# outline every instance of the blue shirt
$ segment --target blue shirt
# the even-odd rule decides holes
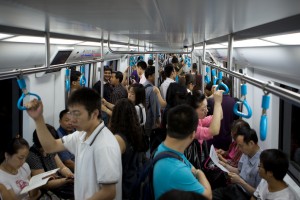
[[[154,167],[153,178],[153,184],[155,196],[155,199],[157,199],[163,194],[173,189],[177,189],[179,190],[197,192],[195,193],[203,194],[205,189],[204,188],[195,177],[191,171],[192,166],[191,164],[182,153],[178,152],[167,147],[162,143],[161,143],[158,148],[157,152],[154,154],[156,155],[161,152],[166,151],[171,151],[177,154],[183,158],[184,162],[181,161],[175,158],[167,158],[160,160],[156,163]]]
[[[63,152],[58,152],[58,154],[61,160],[64,162],[67,160],[70,160],[75,161],[75,156],[73,154],[68,151],[61,151]],[[58,133],[59,138],[63,138],[61,137],[68,135],[64,129],[60,126],[57,130],[57,135]]]

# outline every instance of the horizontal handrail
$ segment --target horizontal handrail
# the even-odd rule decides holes
[[[244,81],[259,88],[260,88],[277,96],[285,99],[294,102],[300,103],[300,94],[298,93],[293,92],[289,90],[282,88],[278,86],[269,84],[270,83],[264,82],[259,80],[240,73],[234,71],[230,71],[225,68],[224,68],[208,62],[202,61],[203,64],[219,70],[225,72],[225,73]]]
[[[0,80],[8,79],[12,78],[16,78],[16,77],[21,75],[25,75],[42,72],[50,72],[55,70],[64,68],[72,66],[82,65],[86,64],[102,62],[105,60],[103,59],[96,59],[92,60],[81,61],[69,63],[55,65],[51,65],[48,67],[46,66],[33,68],[21,69],[12,70],[10,71],[0,72]]]

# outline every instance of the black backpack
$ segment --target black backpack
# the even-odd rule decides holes
[[[169,151],[165,151],[160,153],[154,158],[149,159],[144,166],[137,183],[136,184],[134,190],[134,195],[131,199],[138,200],[154,200],[155,198],[154,194],[153,181],[153,171],[154,167],[157,162],[158,161],[165,158],[174,158],[184,162],[184,160],[177,154],[173,152]]]

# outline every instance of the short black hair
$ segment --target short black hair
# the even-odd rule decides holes
[[[149,76],[155,74],[155,67],[154,66],[150,66],[146,68],[145,73],[145,77],[147,80]]]
[[[149,59],[148,61],[148,65],[151,66],[152,66],[154,62],[153,63],[153,59]]]
[[[231,79],[225,76],[222,77],[222,81],[228,88],[230,92],[232,84],[232,83]],[[225,90],[225,89],[222,85],[221,87],[220,85],[219,90]]]
[[[78,81],[81,75],[81,73],[80,72],[75,70],[71,70],[71,74],[70,78],[71,84],[74,80],[75,82]]]
[[[112,74],[112,69],[107,65],[104,66],[104,71],[110,71]]]
[[[66,114],[70,111],[67,109],[65,109],[61,111],[59,115],[59,119],[61,120],[65,114]]]
[[[164,69],[164,74],[165,72],[166,77],[170,77],[171,75],[174,70],[174,66],[171,64],[167,64]]]
[[[116,79],[120,80],[119,81],[120,84],[123,80],[123,76],[122,72],[118,71],[114,71],[114,72],[111,73],[114,74],[115,74]]]
[[[242,119],[238,119],[234,121],[231,126],[231,132],[235,133],[233,134],[233,138],[236,139],[237,135],[236,133],[238,132],[241,127],[245,127],[250,129],[250,127],[249,123],[245,121]]]
[[[89,115],[89,116],[97,109],[99,112],[98,118],[100,119],[101,117],[101,99],[99,93],[98,93],[93,89],[84,87],[77,90],[72,93],[68,100],[68,106],[76,105],[76,104],[84,106],[87,111]]]
[[[35,131],[34,129],[33,136],[33,141],[34,145],[38,148],[42,148],[42,146],[37,135],[36,129]],[[49,131],[55,139],[58,139],[59,138],[57,132],[54,127],[48,124],[46,124],[46,126]]]
[[[185,84],[186,86],[192,83],[194,86],[196,84],[195,75],[191,74],[186,74],[185,77]]]
[[[28,149],[29,149],[29,145],[27,141],[24,139],[20,137],[16,138],[14,138],[9,141],[5,147],[5,148],[3,153],[3,155],[1,151],[1,156],[0,160],[1,164],[5,159],[5,155],[4,153],[6,153],[11,156],[18,153],[18,150],[24,148],[24,147]]]
[[[193,63],[192,68],[193,69],[197,69],[197,63]]]
[[[213,85],[213,81],[210,81],[210,82],[206,84],[205,89],[211,91]]]
[[[147,66],[147,65],[145,61],[140,61],[137,63],[137,67],[141,67],[143,69],[141,70],[146,70]]]
[[[244,139],[243,139],[246,144],[247,144],[251,141],[253,141],[256,145],[258,142],[258,138],[255,130],[250,128],[244,127],[242,127],[238,129],[236,134],[238,138],[238,136],[244,136]]]
[[[172,138],[180,139],[184,139],[186,138],[196,130],[198,125],[198,116],[196,112],[191,106],[185,105],[178,105],[168,111],[167,122],[167,135]]]
[[[274,178],[277,180],[282,181],[286,174],[288,170],[289,164],[289,162],[286,154],[280,150],[276,149],[269,149],[262,151],[262,153],[260,155],[260,162],[265,170],[265,171],[269,171],[273,173]]]
[[[171,62],[172,64],[176,64],[179,63],[178,58],[175,56],[173,56]]]
[[[179,84],[175,82],[172,83],[171,82],[167,90],[166,97],[166,101],[168,105],[168,106],[172,107],[183,104],[187,103],[187,97],[188,93],[186,87]]]

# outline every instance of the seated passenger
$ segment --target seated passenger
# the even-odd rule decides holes
[[[208,109],[207,108],[207,101],[205,95],[199,91],[194,93],[191,97],[190,101],[190,105],[196,110],[199,119],[195,137],[199,142],[202,146],[203,141],[206,140],[210,139],[214,136],[219,134],[220,129],[221,121],[223,117],[222,107],[221,104],[222,104],[223,90],[218,90],[213,94],[215,107],[213,115],[207,116]]]
[[[127,99],[120,99],[114,107],[111,119],[111,131],[115,136],[119,144],[121,150],[122,156],[122,166],[123,170],[122,183],[122,199],[130,199],[134,185],[137,180],[137,178],[139,167],[138,152],[142,152],[145,147],[144,146],[140,125],[134,105]]]
[[[13,199],[14,199],[14,198],[3,184],[0,183],[0,200]]]
[[[244,199],[250,199],[259,183],[260,183],[261,179],[258,172],[259,161],[259,157],[261,153],[261,150],[257,143],[258,141],[257,135],[254,129],[250,129],[246,127],[241,127],[237,133],[236,141],[239,148],[243,153],[242,157],[240,159],[238,164],[238,168],[231,167],[231,166],[221,161],[220,160],[220,164],[224,166],[229,171],[228,175],[229,179],[232,184],[222,188],[218,188],[213,191],[213,199],[216,200],[233,199],[231,200]]]
[[[63,138],[62,137],[72,133],[74,132],[74,128],[73,128],[69,114],[68,115],[69,110],[68,109],[64,109],[66,110],[61,111],[59,115],[59,120],[60,126],[57,130],[57,134],[59,138]],[[61,151],[63,152],[58,152],[58,154],[63,163],[73,172],[74,172],[75,160],[75,156],[68,151]]]
[[[199,169],[195,169],[183,154],[185,149],[188,147],[193,140],[195,135],[195,131],[198,123],[198,118],[197,114],[193,108],[187,105],[179,105],[169,110],[167,120],[168,127],[167,128],[167,136],[164,142],[160,144],[155,154],[155,156],[164,151],[170,151],[179,155],[184,160],[182,161],[175,158],[167,158],[159,160],[154,167],[153,176],[153,186],[155,195],[155,199],[159,199],[161,195],[173,189],[196,192],[210,199],[212,198],[211,189],[210,185],[206,178],[204,173]]]
[[[31,176],[31,172],[29,167],[27,163],[25,162],[27,157],[29,153],[29,145],[25,139],[21,138],[15,138],[9,142],[4,151],[3,161],[1,159],[0,172],[0,183],[3,184],[1,188],[1,194],[4,200],[17,199],[19,200],[24,199],[38,199],[40,192],[37,188],[24,194],[20,194],[23,188],[29,185],[29,181]],[[4,198],[7,197],[9,198]]]
[[[160,200],[192,200],[207,200],[207,198],[206,198],[202,195],[194,192],[178,190],[170,190],[162,195],[159,199]]]
[[[251,199],[252,200],[258,199],[262,200],[266,200],[270,199],[275,200],[285,200],[283,199],[291,200],[295,200],[299,199],[299,198],[293,189],[283,180],[288,170],[289,162],[286,154],[279,150],[275,149],[270,149],[262,151],[260,157],[259,173],[262,179]]]
[[[74,198],[74,179],[73,181],[74,176],[70,169],[65,166],[62,162],[59,157],[56,153],[49,154],[44,151],[37,136],[36,129],[33,134],[33,145],[30,149],[29,155],[26,161],[29,165],[31,169],[33,175],[44,173],[45,171],[49,171],[60,167],[59,174],[55,175],[54,179],[50,179],[47,184],[41,187],[41,188],[46,190],[50,190],[59,197],[64,198]],[[57,138],[57,134],[54,128],[46,123],[47,128],[54,137]]]
[[[239,149],[236,142],[237,132],[239,128],[244,127],[250,128],[249,124],[245,121],[241,119],[237,120],[235,120],[232,125],[231,132],[231,133],[233,140],[229,147],[229,151],[225,151],[221,149],[216,150],[217,155],[218,153],[219,160],[223,161],[223,162],[228,164],[233,167],[237,168],[238,167],[238,163],[242,154],[242,153]]]

